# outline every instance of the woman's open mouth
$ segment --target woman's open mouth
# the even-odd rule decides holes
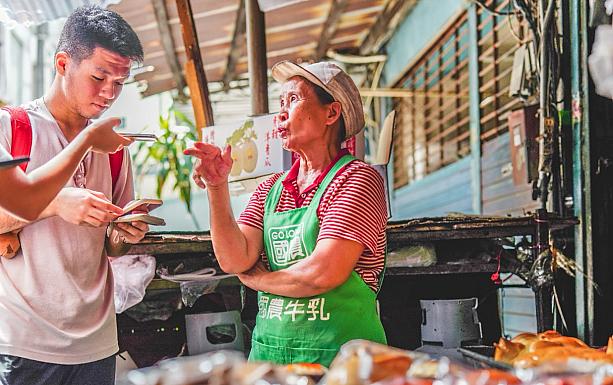
[[[288,134],[288,129],[284,127],[277,127],[277,131],[280,137],[282,138],[286,138]]]

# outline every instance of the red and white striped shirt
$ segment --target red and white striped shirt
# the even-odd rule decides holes
[[[385,260],[387,212],[383,180],[378,172],[362,161],[356,160],[339,170],[323,195],[317,210],[320,227],[318,239],[345,239],[355,241],[364,245],[364,250],[354,269],[370,288],[376,291],[384,268]],[[348,152],[342,150],[337,157],[311,185],[300,193],[297,182],[299,160],[294,163],[283,183],[283,187],[276,212],[281,212],[303,207],[310,203],[319,185],[336,161]],[[238,219],[238,223],[263,230],[265,199],[274,184],[284,173],[278,173],[261,183],[251,197],[249,203]],[[266,261],[264,252],[262,257]]]

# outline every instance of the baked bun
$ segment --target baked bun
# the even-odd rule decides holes
[[[582,360],[603,362],[613,364],[613,337],[609,338],[609,343],[606,350],[591,348],[582,341],[573,337],[563,336],[555,331],[547,331],[539,334],[527,333],[522,333],[511,340],[507,340],[503,338],[495,345],[494,359],[518,367],[526,368],[540,365],[546,362],[565,362],[571,359],[578,359]]]

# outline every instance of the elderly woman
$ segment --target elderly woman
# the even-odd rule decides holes
[[[234,220],[230,204],[228,177],[232,164],[229,147],[223,150],[211,145],[199,143],[185,153],[198,157],[193,177],[198,186],[207,189],[210,206],[212,243],[218,262],[224,271],[237,274],[245,285],[258,291],[259,311],[254,332],[250,359],[270,361],[281,364],[308,362],[329,365],[342,344],[354,338],[386,343],[385,334],[376,310],[376,298],[383,276],[386,243],[385,230],[387,216],[383,180],[376,171],[341,148],[341,143],[359,132],[364,126],[362,105],[359,93],[351,78],[335,64],[322,62],[302,67],[290,62],[281,62],[273,67],[272,76],[283,84],[280,99],[280,111],[275,118],[275,125],[286,149],[300,156],[288,172],[275,175],[258,186],[238,221]]]

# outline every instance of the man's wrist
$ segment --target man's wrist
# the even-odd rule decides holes
[[[88,125],[75,139],[74,139],[80,147],[84,148],[87,152],[88,151],[93,147],[94,143],[93,135],[92,131]]]
[[[39,216],[39,219],[43,219],[58,215],[57,214],[57,200],[59,199],[59,195],[58,194],[51,202],[41,213]],[[60,189],[60,193],[61,195],[61,191]]]

